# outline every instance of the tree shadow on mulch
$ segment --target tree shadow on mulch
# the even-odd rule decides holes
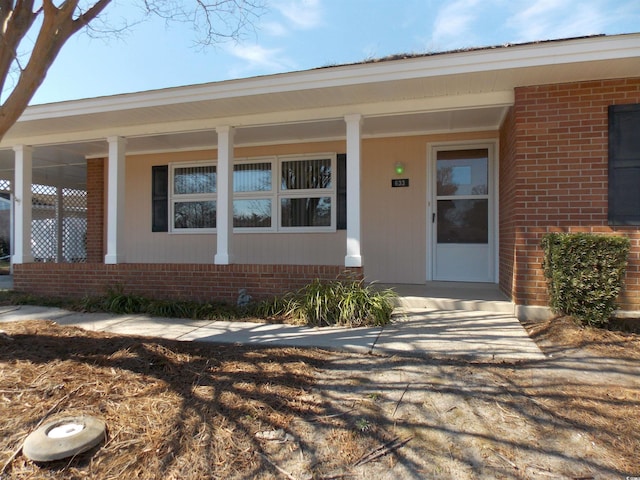
[[[123,337],[58,326],[54,322],[32,321],[2,325],[10,337],[0,343],[0,401],[3,411],[0,428],[0,469],[4,465],[12,478],[39,476],[56,479],[62,470],[67,478],[272,478],[273,464],[264,462],[263,445],[255,436],[255,432],[287,429],[293,418],[314,416],[325,412],[322,404],[299,400],[315,384],[314,371],[325,362],[326,355],[322,351],[201,344],[137,337]],[[11,461],[9,457],[44,416],[87,414],[103,418],[108,426],[108,438],[100,448],[76,458],[38,466],[19,455]],[[314,446],[298,444],[296,448],[312,450]]]

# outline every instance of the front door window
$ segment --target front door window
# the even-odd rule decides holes
[[[490,218],[490,148],[436,149],[435,154],[434,205],[432,217],[434,248],[434,267],[433,278],[437,280],[464,281],[492,281]]]
[[[475,243],[488,244],[488,153],[486,148],[469,150],[439,151],[437,155],[437,184],[436,188],[437,198],[437,243]]]

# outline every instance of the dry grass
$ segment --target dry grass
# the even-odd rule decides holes
[[[640,319],[626,319],[614,320],[611,330],[579,325],[579,323],[570,317],[559,317],[547,321],[525,324],[529,334],[548,355],[558,351],[581,349],[604,358],[631,359],[640,360]]]
[[[537,399],[542,412],[548,414],[552,413],[557,420],[578,427],[587,434],[592,436],[607,447],[610,465],[627,472],[640,472],[640,461],[637,456],[640,446],[640,378],[630,380],[628,373],[637,370],[640,358],[640,334],[636,333],[640,327],[640,320],[621,321],[620,326],[628,331],[606,330],[580,325],[570,317],[561,317],[544,322],[528,325],[529,334],[547,354],[558,357],[569,356],[580,362],[581,371],[556,376],[556,382],[550,382],[524,390],[526,395]]]

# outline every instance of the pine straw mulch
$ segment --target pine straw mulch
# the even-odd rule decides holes
[[[550,359],[517,363],[463,361],[449,358],[411,359],[396,357],[333,354],[317,350],[191,343],[90,332],[41,320],[1,324],[9,338],[0,337],[0,479],[154,479],[405,478],[609,478],[640,474],[640,374],[640,335],[579,327],[567,318],[525,326]],[[21,456],[19,449],[26,435],[43,419],[84,413],[104,419],[108,426],[107,438],[99,447],[71,459],[38,465]],[[412,438],[389,456],[355,469],[352,465],[378,445],[392,444],[396,435],[399,442]],[[280,431],[295,435],[277,442],[258,437]]]
[[[7,335],[0,339],[0,478],[124,479],[275,478],[274,471],[264,456],[261,441],[254,436],[258,432],[286,428],[293,418],[315,416],[323,412],[319,404],[299,400],[314,383],[314,372],[327,355],[318,351],[287,348],[265,349],[232,345],[224,346],[117,336],[58,326],[54,322],[28,321],[1,324]],[[37,465],[17,453],[25,437],[44,418],[81,414],[102,417],[108,427],[106,443],[73,459]]]

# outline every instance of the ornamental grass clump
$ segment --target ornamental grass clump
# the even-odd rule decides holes
[[[123,286],[119,285],[109,289],[105,297],[85,297],[79,305],[68,304],[67,308],[90,312],[100,311],[121,314],[144,314],[157,317],[198,319],[207,320],[228,320],[245,318],[253,312],[248,308],[241,308],[222,302],[209,302],[203,303],[192,301],[164,299],[153,299],[126,292]],[[37,300],[35,304],[42,304],[42,300]]]
[[[389,323],[393,309],[392,299],[397,295],[391,290],[376,290],[370,285],[366,285],[361,281],[341,281],[323,282],[317,279],[296,292],[285,295],[263,303],[258,309],[259,315],[267,317],[281,317],[287,320],[311,326],[329,326],[333,325],[354,327],[361,326],[380,326]]]
[[[602,326],[606,324],[617,307],[616,300],[622,289],[630,245],[630,240],[625,237],[594,235],[582,233],[573,234],[561,233],[549,233],[542,238],[542,247],[544,251],[543,270],[547,281],[551,307],[555,313],[571,315],[585,325]]]

